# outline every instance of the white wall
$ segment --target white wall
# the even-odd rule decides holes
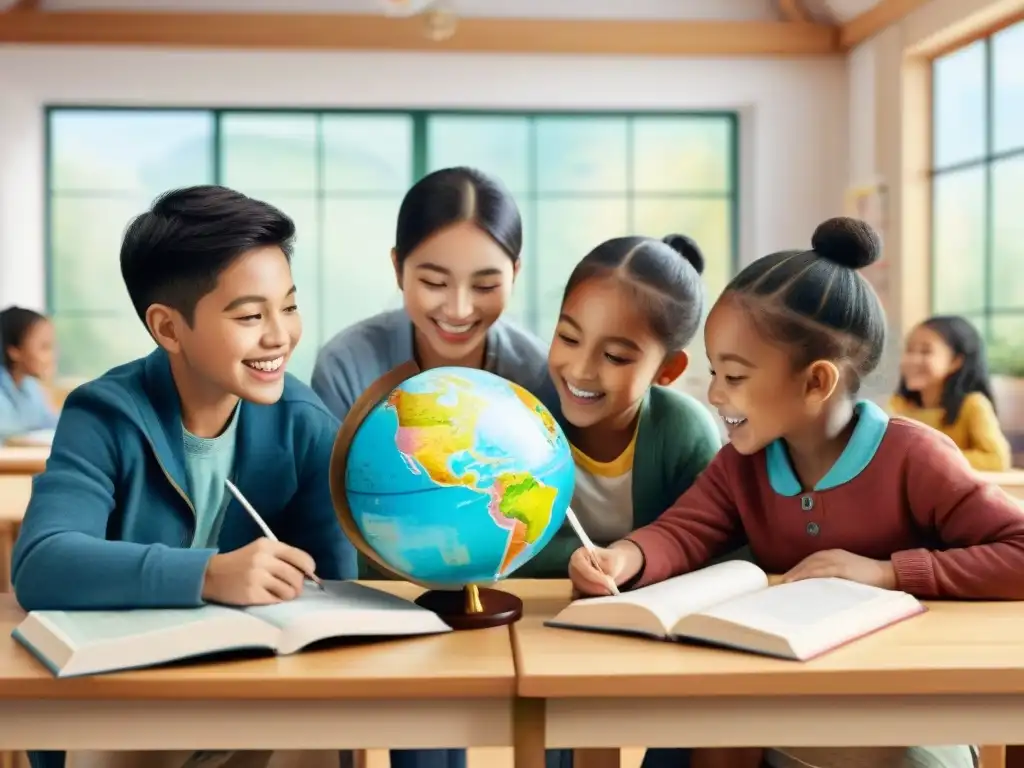
[[[609,59],[567,56],[533,57],[444,54],[187,52],[151,50],[0,46],[0,306],[13,301],[42,308],[44,300],[43,252],[44,190],[43,106],[57,103],[188,106],[373,107],[551,109],[737,109],[741,111],[741,254],[745,261],[781,248],[806,245],[816,224],[840,211],[847,174],[848,87],[845,62],[842,58],[665,60],[634,58]]]

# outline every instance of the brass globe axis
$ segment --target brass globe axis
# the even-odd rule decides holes
[[[502,590],[470,584],[458,590],[436,589],[386,564],[364,538],[354,520],[347,500],[346,475],[348,455],[353,439],[366,418],[375,407],[386,399],[394,389],[421,371],[415,361],[410,361],[388,372],[368,387],[356,401],[348,413],[337,435],[332,452],[329,476],[332,502],[343,532],[356,549],[374,564],[375,568],[387,576],[417,584],[429,589],[414,602],[435,613],[455,630],[488,628],[513,623],[522,617],[522,601],[516,596]]]

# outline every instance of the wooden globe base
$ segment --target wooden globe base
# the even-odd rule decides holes
[[[469,585],[460,590],[429,590],[415,600],[416,604],[437,614],[443,621],[456,630],[472,630],[507,625],[515,622],[522,617],[523,604],[519,597],[500,590]]]

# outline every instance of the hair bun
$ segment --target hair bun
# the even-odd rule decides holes
[[[687,236],[679,234],[671,234],[664,237],[662,241],[671,247],[678,253],[684,257],[694,268],[698,274],[702,274],[705,264],[705,260],[702,253],[694,240]]]
[[[838,265],[854,270],[859,270],[877,261],[881,252],[881,244],[879,236],[872,227],[862,220],[848,217],[837,217],[825,221],[817,227],[811,239],[812,250],[821,257]]]

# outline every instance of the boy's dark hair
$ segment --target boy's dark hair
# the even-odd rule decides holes
[[[435,171],[423,177],[406,193],[399,210],[394,248],[397,262],[400,267],[412,252],[431,236],[450,226],[469,221],[475,224],[498,244],[515,263],[519,260],[522,244],[522,229],[520,213],[512,196],[498,180],[472,168],[455,167]]]
[[[158,198],[150,210],[131,220],[125,232],[120,254],[121,273],[129,295],[137,314],[144,323],[147,309],[154,303],[164,304],[180,312],[189,324],[193,323],[195,307],[201,298],[215,289],[220,274],[238,257],[255,248],[277,246],[290,258],[295,229],[293,221],[276,207],[221,186],[205,185],[171,191]]]
[[[770,340],[787,345],[792,350],[795,367],[802,368],[817,360],[828,360],[845,364],[849,374],[849,391],[856,394],[863,379],[877,367],[883,353],[886,334],[886,320],[884,311],[873,288],[857,271],[875,262],[882,248],[877,233],[865,222],[852,218],[840,217],[827,220],[818,226],[811,239],[812,250],[778,252],[756,260],[741,271],[726,287],[723,297],[731,296],[756,315],[756,325]]]
[[[964,399],[969,394],[976,392],[983,394],[995,409],[995,399],[992,392],[984,345],[981,336],[970,322],[960,316],[935,316],[920,324],[939,335],[961,361],[960,367],[946,378],[943,385],[940,403],[943,410],[943,423],[949,425],[955,423],[959,416]],[[920,392],[909,390],[904,379],[901,375],[897,391],[900,396],[919,407],[923,406]]]
[[[30,330],[39,322],[47,320],[46,316],[30,309],[12,305],[0,312],[0,347],[2,347],[2,362],[4,368],[10,369],[13,364],[8,351],[11,348],[20,348],[24,342]]]
[[[700,277],[704,267],[704,257],[694,240],[682,235],[669,235],[661,240],[636,236],[613,238],[596,247],[581,260],[570,275],[563,296],[563,303],[575,288],[593,278],[613,277],[624,282],[635,290],[637,301],[644,307],[651,329],[670,353],[682,350],[692,341],[702,319],[704,307],[704,287]]]

